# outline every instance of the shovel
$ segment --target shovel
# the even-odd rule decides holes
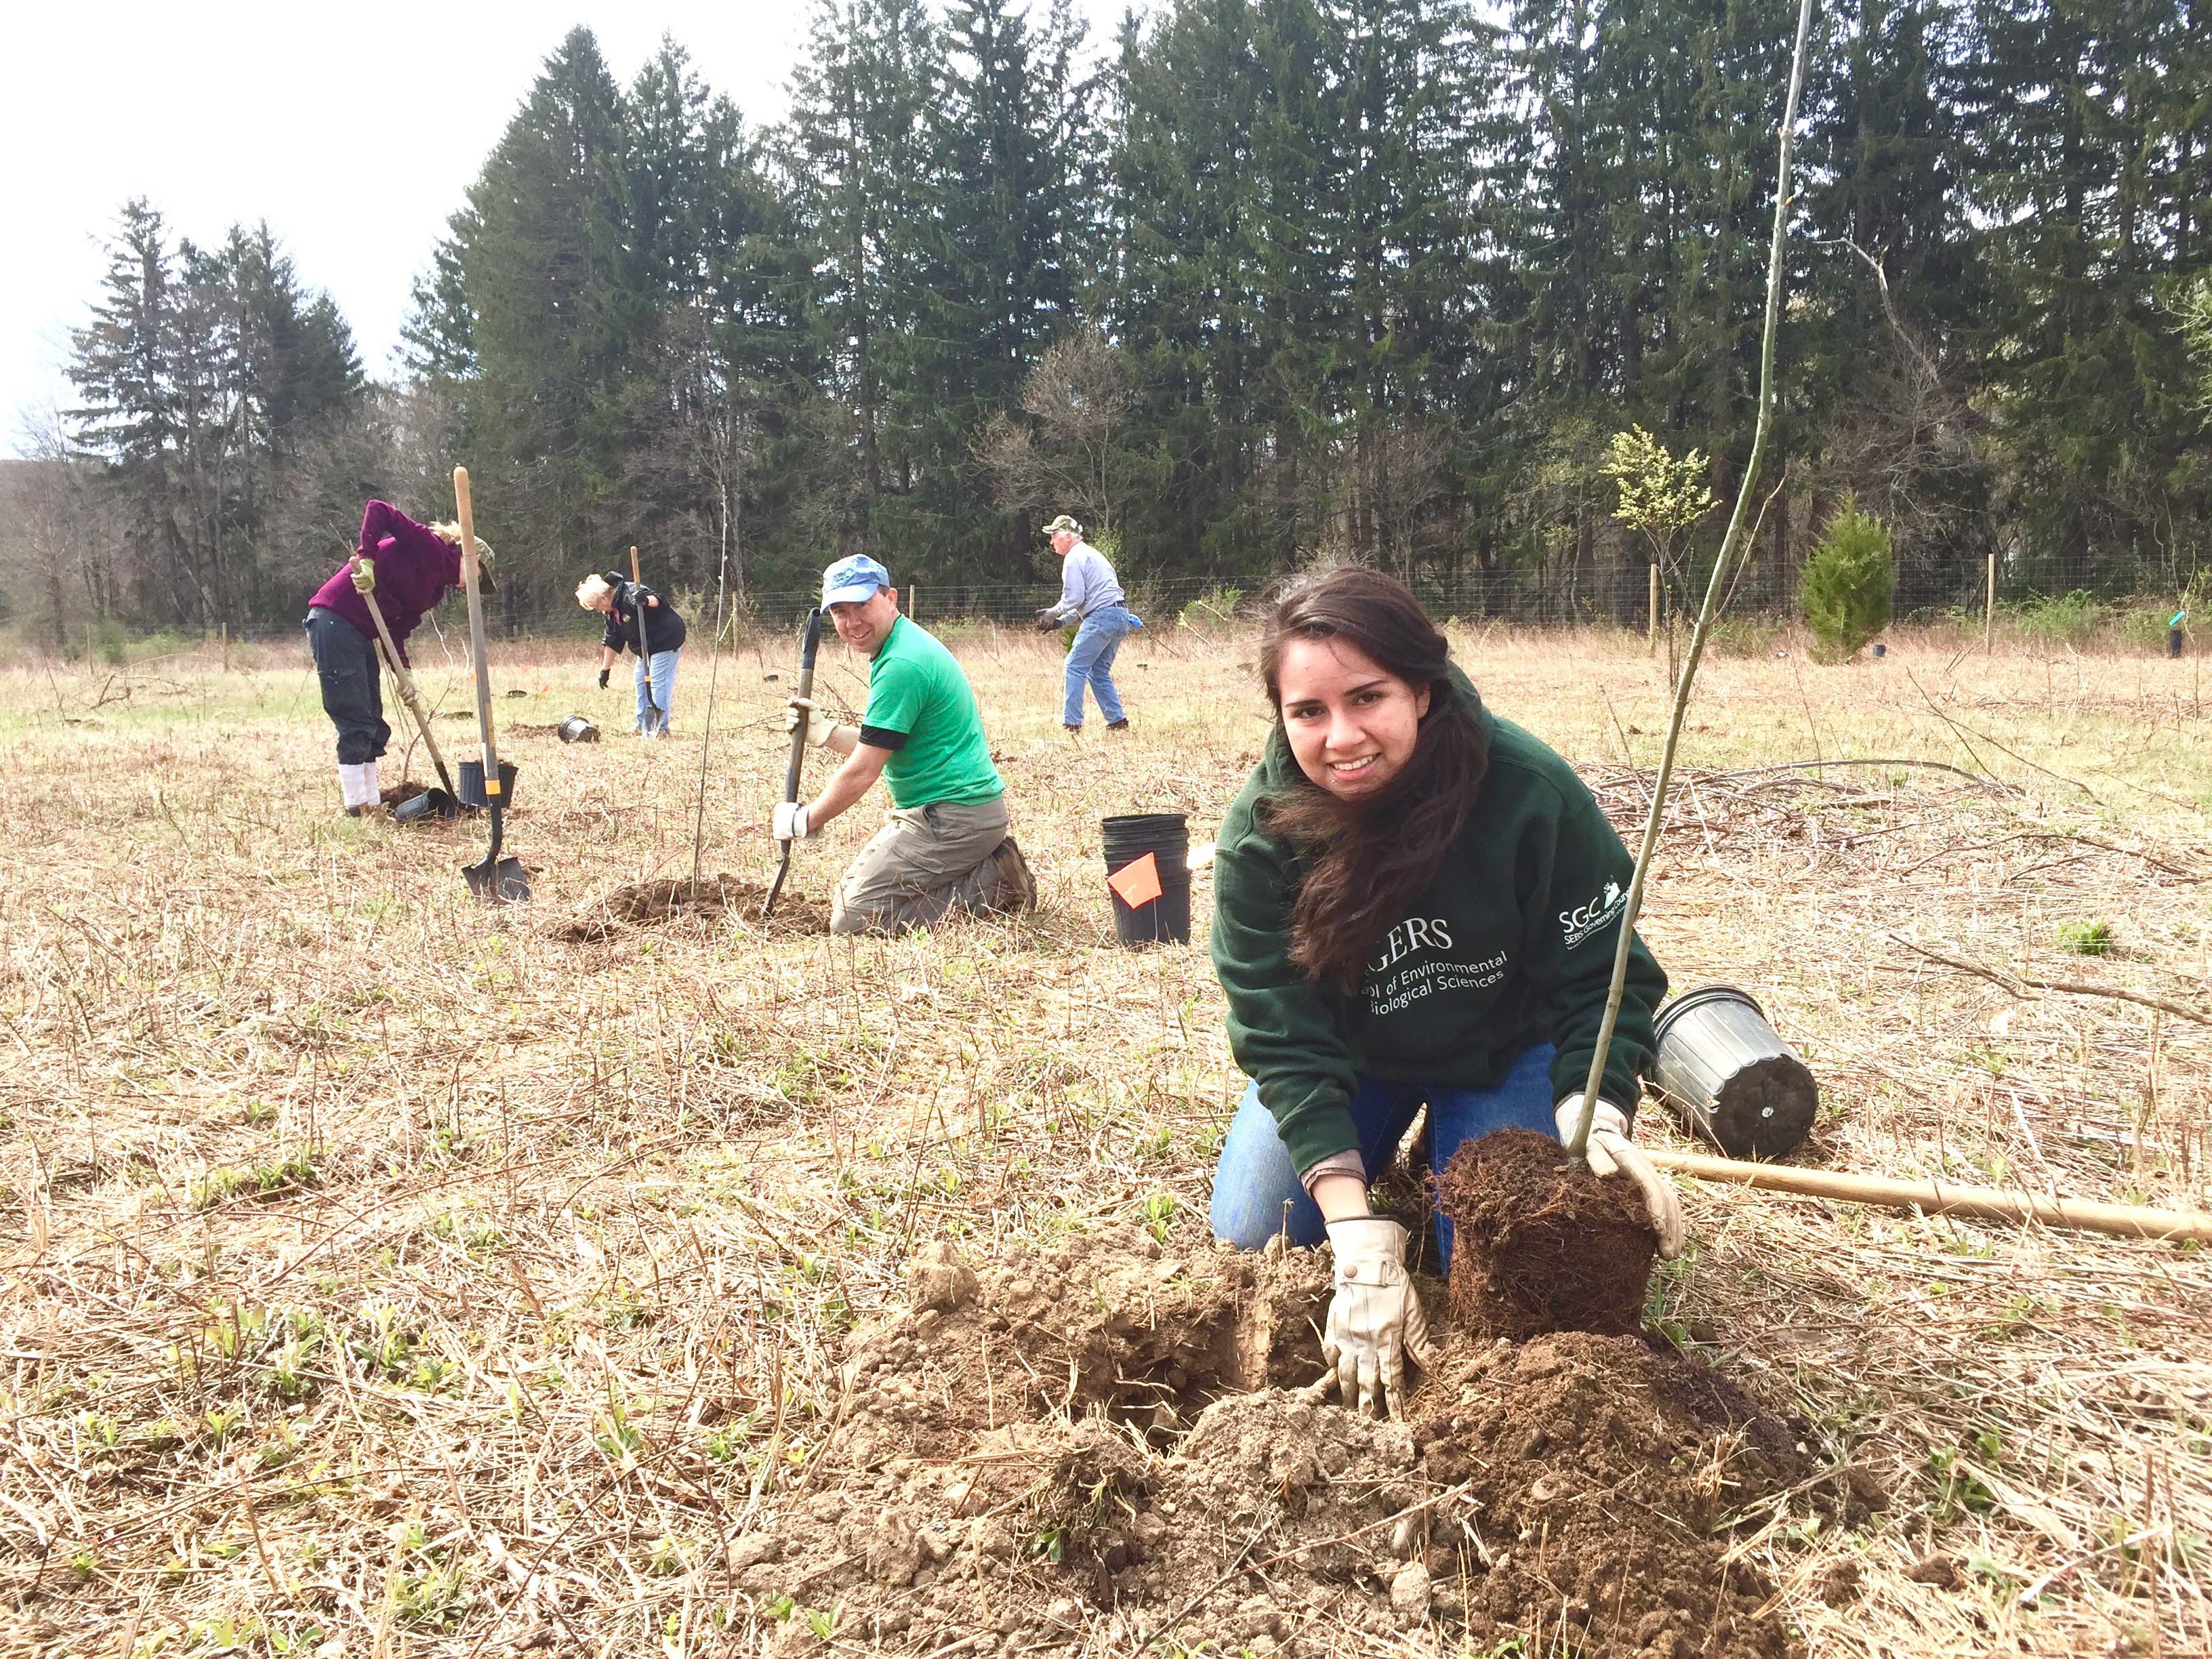
[[[823,623],[823,614],[818,607],[810,611],[805,625],[801,664],[795,696],[802,699],[810,697]],[[783,799],[787,803],[797,803],[807,729],[804,726],[793,732]],[[771,915],[790,867],[792,842],[782,842],[779,865],[762,911],[763,921]]]
[[[495,750],[484,621],[480,591],[468,476],[464,467],[455,467],[453,477],[461,550],[461,565],[466,596],[483,769],[483,791],[490,820],[490,845],[482,863],[464,867],[463,872],[471,894],[488,902],[527,900],[531,896],[526,870],[515,857],[501,857],[506,786]]]
[[[416,721],[442,787],[404,804],[397,816],[409,821],[433,814],[446,820],[459,817],[460,807],[453,783],[433,734],[429,717],[410,673],[397,647],[373,592],[362,594],[377,632],[387,665],[392,671],[404,702]],[[356,574],[362,564],[357,553],[349,562]]]
[[[634,545],[629,549],[631,575],[633,607],[635,611],[638,665],[644,676],[643,684],[651,726],[657,726],[662,713],[653,698],[650,665],[651,660],[647,642],[645,605],[638,591],[641,587],[638,549]],[[651,737],[658,734],[650,726],[645,735]]]

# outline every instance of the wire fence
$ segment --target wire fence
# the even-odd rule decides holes
[[[2049,563],[2008,569],[2002,558],[1985,557],[1978,571],[1948,570],[1939,582],[1899,574],[1896,622],[2076,645],[2100,637],[2147,649],[2166,648],[2175,628],[2193,637],[2211,615],[2189,616],[2190,594],[2212,584],[2212,571],[2142,569],[2129,582],[2115,582],[2109,570]],[[1535,628],[1608,627],[1648,634],[1685,626],[1701,600],[1706,570],[1617,557],[1539,570],[1511,567],[1410,574],[1409,585],[1437,617]],[[1128,607],[1149,627],[1220,628],[1254,623],[1295,573],[1260,578],[1136,578],[1127,582]],[[927,627],[974,624],[1025,627],[1059,596],[1056,584],[1043,574],[1030,581],[951,582],[909,577],[899,591],[901,609]],[[223,641],[264,646],[300,638],[296,623],[133,635],[113,621],[95,625],[70,654],[116,661]],[[1723,628],[1776,630],[1796,620],[1798,573],[1756,556],[1732,580],[1721,611]],[[603,621],[553,592],[492,611],[495,636],[596,642]],[[778,584],[732,594],[723,617],[725,637],[787,631],[818,601],[818,589]],[[662,589],[701,637],[713,629],[717,596],[677,583]],[[435,638],[447,625],[434,612],[425,627]],[[20,636],[18,644],[37,651],[43,642]]]

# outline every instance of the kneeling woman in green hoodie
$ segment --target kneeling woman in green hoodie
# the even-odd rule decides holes
[[[1462,1140],[1513,1126],[1564,1139],[1573,1128],[1603,1012],[1633,861],[1567,763],[1527,732],[1487,711],[1413,593],[1382,573],[1346,568],[1307,579],[1280,600],[1265,632],[1259,663],[1279,725],[1218,836],[1212,953],[1227,1000],[1231,1047],[1251,1083],[1227,1134],[1215,1176],[1211,1218],[1218,1238],[1251,1249],[1285,1231],[1297,1245],[1333,1244],[1336,1277],[1323,1353],[1346,1406],[1400,1405],[1405,1353],[1426,1365],[1425,1328],[1407,1279],[1405,1229],[1369,1212],[1367,1189],[1425,1104],[1433,1166],[1442,1168]],[[1626,1139],[1667,978],[1638,939],[1589,1140],[1593,1169],[1638,1182],[1665,1255],[1679,1251],[1681,1220],[1672,1188]],[[1438,1215],[1438,1249],[1449,1261],[1450,1226]]]

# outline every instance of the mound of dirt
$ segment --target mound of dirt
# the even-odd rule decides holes
[[[388,810],[425,792],[429,786],[410,779],[398,784],[382,787],[380,793],[380,805]]]
[[[1323,1255],[1296,1250],[1241,1255],[1214,1245],[1164,1250],[1146,1234],[1078,1237],[981,1267],[930,1246],[912,1264],[912,1307],[859,1329],[848,1341],[845,1396],[827,1442],[808,1462],[825,1474],[734,1547],[739,1585],[765,1605],[837,1608],[840,1632],[882,1651],[1137,1651],[1164,1638],[1184,1650],[1317,1656],[1454,1643],[1614,1659],[1781,1659],[1791,1650],[1757,1571],[1727,1559],[1726,1513],[1803,1477],[1808,1461],[1790,1431],[1714,1373],[1636,1338],[1570,1333],[1459,1346],[1414,1395],[1410,1422],[1376,1422],[1317,1400],[1304,1387],[1321,1372],[1316,1328],[1328,1290]],[[788,1619],[775,1651],[811,1650],[804,1620]]]
[[[775,912],[763,921],[762,913],[769,890],[764,885],[724,872],[694,882],[687,878],[664,878],[617,887],[573,917],[554,925],[549,931],[553,938],[570,943],[596,942],[613,936],[625,926],[661,926],[692,919],[713,922],[728,912],[772,937],[796,937],[825,933],[830,925],[829,906],[793,891],[788,884],[779,896]]]
[[[1531,1130],[1497,1131],[1462,1146],[1437,1179],[1437,1199],[1454,1225],[1449,1285],[1453,1315],[1462,1328],[1477,1334],[1522,1337],[1560,1330],[1626,1334],[1639,1330],[1657,1241],[1638,1190],[1629,1180],[1602,1180],[1569,1159],[1559,1143]]]

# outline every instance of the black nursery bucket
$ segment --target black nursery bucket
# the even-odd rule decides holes
[[[443,789],[434,787],[398,805],[393,814],[395,821],[400,824],[422,825],[457,817],[461,811],[459,802]]]
[[[564,744],[582,743],[597,743],[601,736],[596,726],[581,715],[570,715],[561,720],[556,727],[557,738]]]
[[[1155,943],[1183,943],[1190,939],[1190,885],[1188,823],[1183,814],[1154,813],[1109,817],[1102,821],[1103,848],[1118,940],[1125,948]],[[1159,892],[1134,907],[1110,884],[1126,870],[1151,858]]]
[[[1735,1158],[1773,1158],[1786,1156],[1808,1139],[1818,1109],[1818,1085],[1808,1068],[1770,1026],[1756,1000],[1737,987],[1715,983],[1685,992],[1666,1006],[1656,1018],[1657,1051],[1651,1079],[1688,1129]]]
[[[468,806],[483,810],[490,805],[484,792],[483,768],[481,760],[462,761],[459,768],[458,787],[461,802]],[[515,763],[502,761],[499,764],[502,809],[511,809],[514,805],[514,788],[518,769]]]

